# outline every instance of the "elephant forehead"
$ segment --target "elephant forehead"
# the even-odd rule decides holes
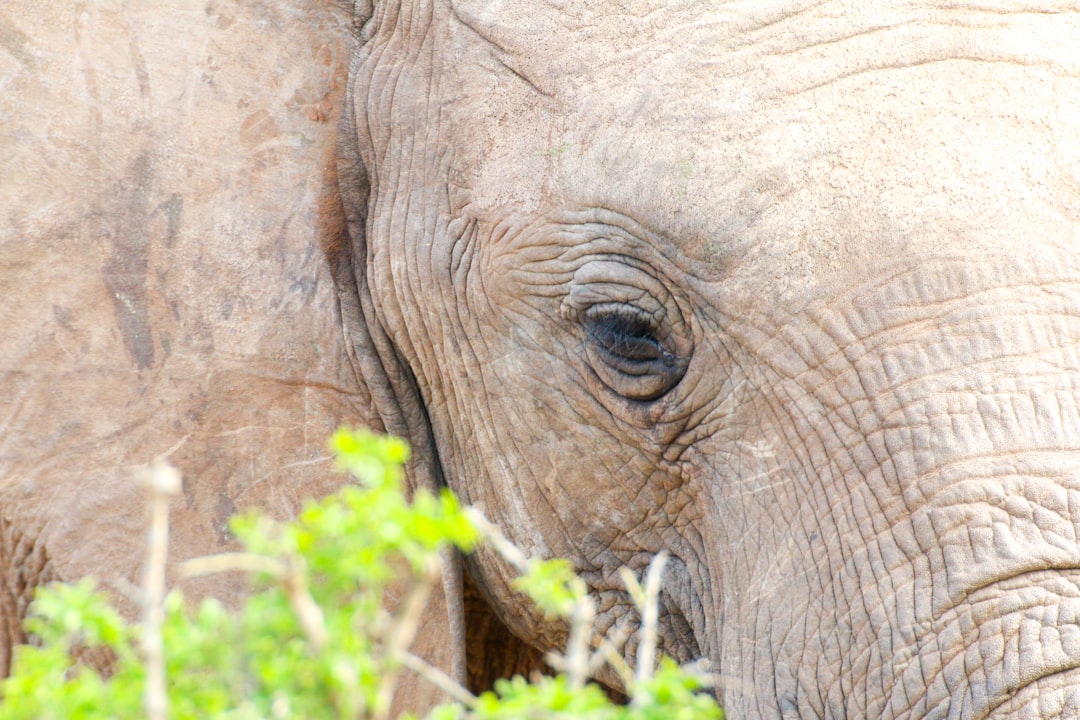
[[[599,75],[632,80],[644,74],[673,79],[705,66],[710,76],[752,80],[755,90],[766,95],[816,85],[850,73],[898,65],[930,62],[955,56],[997,61],[1051,58],[1075,69],[1080,63],[1080,50],[1062,24],[1078,11],[1073,0],[984,0],[972,3],[937,2],[915,3],[905,0],[860,3],[849,0],[746,0],[739,2],[688,0],[602,0],[576,3],[570,0],[449,0],[453,17],[513,59],[515,67],[540,88],[552,94],[576,92]]]
[[[845,264],[860,257],[922,249],[950,254],[975,251],[1008,252],[1019,243],[1040,242],[1075,245],[1080,219],[1080,120],[1074,99],[1080,96],[1080,82],[1024,66],[974,64],[962,60],[847,78],[740,116],[690,111],[667,115],[662,102],[637,114],[628,111],[592,125],[588,131],[566,127],[559,145],[566,148],[549,165],[550,182],[542,191],[559,204],[580,203],[623,211],[669,242],[698,267],[715,265],[716,274],[727,276],[740,266],[751,276],[779,269],[785,277],[823,272],[822,263]]]
[[[456,146],[462,166],[469,166],[472,207],[503,213],[509,204],[535,211],[548,206],[601,206],[624,212],[670,241],[693,264],[727,274],[736,263],[757,275],[765,262],[788,279],[820,270],[821,261],[851,262],[853,253],[899,252],[919,237],[938,245],[943,233],[994,251],[1014,243],[1017,224],[1037,216],[1043,235],[1074,239],[1079,212],[1077,98],[1079,15],[1005,14],[971,6],[962,11],[816,4],[802,11],[785,3],[724,4],[705,9],[697,2],[623,16],[610,3],[577,8],[562,18],[506,0],[477,9],[456,2],[461,20],[493,43],[502,64],[519,76],[495,87],[486,101],[497,132],[472,118],[467,127],[481,142]]]

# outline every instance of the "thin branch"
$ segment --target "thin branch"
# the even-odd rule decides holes
[[[526,574],[530,567],[530,559],[516,546],[506,538],[498,527],[485,518],[480,510],[473,507],[466,507],[465,511],[469,519],[481,532],[496,551],[520,573]]]
[[[595,617],[595,605],[582,587],[582,593],[575,602],[570,618],[570,633],[567,643],[567,651],[564,666],[570,690],[579,690],[584,687],[589,677],[590,654],[590,645]]]
[[[402,664],[447,694],[454,700],[471,709],[476,707],[478,698],[455,681],[449,675],[410,652],[405,652],[401,657]]]
[[[544,654],[544,660],[546,664],[558,674],[565,674],[566,668],[566,658],[558,653],[553,651],[549,651]]]
[[[669,557],[667,551],[661,551],[654,558],[648,568],[644,590],[644,606],[641,610],[642,618],[641,637],[636,662],[635,684],[639,685],[650,678],[655,668],[655,659],[658,640],[657,626],[658,622],[659,596],[664,568]]]
[[[181,576],[186,578],[227,571],[243,571],[269,574],[282,586],[307,638],[316,652],[321,651],[327,642],[324,614],[308,590],[306,566],[301,556],[288,556],[283,560],[251,553],[236,552],[200,557],[184,562],[180,567]]]
[[[595,676],[605,663],[611,666],[622,681],[627,694],[631,694],[634,680],[634,672],[621,654],[629,635],[625,629],[620,628],[615,631],[613,636],[600,641],[589,662],[588,673],[590,677]]]
[[[315,653],[321,652],[325,647],[328,639],[323,612],[308,590],[306,566],[302,557],[296,556],[287,556],[286,561],[288,569],[283,585],[289,601]]]
[[[231,571],[241,571],[255,573],[267,573],[277,580],[284,580],[288,571],[285,563],[276,558],[251,553],[237,552],[231,552],[199,557],[181,563],[179,567],[180,576],[185,579],[210,574]]]
[[[390,661],[390,666],[383,675],[377,696],[374,720],[386,720],[391,709],[393,694],[400,677],[400,670],[396,665],[403,657],[414,639],[433,587],[440,574],[440,564],[438,558],[429,558],[423,577],[414,578],[404,600],[400,603],[393,621],[382,637],[387,638],[384,653],[385,658]]]
[[[711,663],[708,658],[702,657],[680,666],[681,670],[697,678],[703,688],[712,688],[717,686],[717,676],[711,672]]]
[[[181,491],[181,476],[175,468],[167,464],[163,458],[159,458],[143,472],[143,481],[150,491],[150,535],[144,582],[144,620],[142,630],[142,645],[147,675],[144,704],[149,720],[164,720],[167,716],[167,699],[162,627],[164,620],[164,602],[168,536],[169,531],[168,524],[169,498]]]
[[[643,608],[645,604],[645,592],[632,570],[625,566],[621,566],[618,572],[623,583],[631,597],[632,600],[639,610]]]

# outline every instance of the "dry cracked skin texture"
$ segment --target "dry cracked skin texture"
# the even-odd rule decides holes
[[[357,22],[348,4],[315,0],[278,1],[184,0],[173,4],[110,0],[84,3],[14,2],[0,8],[0,572],[0,673],[5,672],[33,588],[51,580],[96,575],[109,584],[139,577],[145,526],[144,498],[135,470],[165,454],[185,475],[183,495],[172,503],[170,553],[173,562],[231,547],[226,520],[240,509],[258,507],[284,518],[296,513],[304,498],[324,496],[341,485],[325,446],[332,429],[344,423],[386,430],[352,362],[328,257],[341,243],[342,223],[335,176],[338,123]],[[434,593],[415,651],[450,670],[449,649],[441,592]],[[468,610],[490,639],[475,638],[475,648],[520,646],[472,602]],[[184,581],[189,596],[210,592],[233,598],[242,584],[234,578]],[[399,708],[425,708],[439,698],[429,685],[408,681]],[[486,671],[473,670],[474,683],[491,682]]]
[[[176,559],[228,546],[224,520],[239,507],[261,506],[283,516],[336,486],[322,443],[341,420],[386,428],[389,404],[436,476],[428,442],[437,438],[443,479],[488,510],[527,549],[573,557],[600,596],[602,624],[632,628],[635,621],[612,579],[623,562],[639,569],[661,547],[674,552],[664,648],[682,659],[704,652],[723,678],[723,700],[738,717],[1071,717],[1077,706],[1077,500],[1080,181],[1077,14],[1069,3],[721,3],[702,13],[697,3],[427,2],[378,5],[350,104],[344,103],[355,22],[344,8],[325,3],[197,1],[165,9],[115,1],[49,6],[19,1],[0,10],[0,634],[9,643],[31,588],[50,578],[135,576],[145,519],[131,469],[166,452],[188,478],[173,514]],[[411,391],[427,400],[424,409],[373,381],[372,357],[354,358],[358,310],[338,297],[331,274],[359,259],[380,302],[367,313],[389,327]],[[560,636],[505,591],[499,569],[481,555],[471,566],[516,632],[545,647]],[[345,128],[371,174],[370,199],[356,182],[336,208],[337,114],[344,104],[364,121]],[[674,369],[628,374],[610,339],[655,331]],[[341,237],[343,208],[352,220],[370,208],[371,262]],[[653,323],[588,325],[604,301]],[[513,644],[478,601],[467,618],[488,639]],[[446,667],[448,650],[437,627],[425,652]]]
[[[199,1],[162,4],[133,2],[15,3],[0,9],[0,271],[3,283],[0,325],[0,504],[3,632],[12,637],[29,588],[51,578],[134,576],[140,563],[145,510],[132,468],[165,453],[187,476],[183,496],[174,506],[171,548],[175,558],[214,552],[228,543],[227,518],[242,507],[260,506],[282,517],[297,511],[302,497],[323,495],[340,481],[331,471],[324,442],[337,423],[367,418],[366,395],[346,362],[333,287],[320,247],[320,199],[327,194],[326,168],[336,136],[335,116],[348,62],[351,17],[330,3]]]

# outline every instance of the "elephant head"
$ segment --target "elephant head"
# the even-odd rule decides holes
[[[414,481],[451,486],[530,553],[571,558],[599,603],[601,631],[640,622],[617,576],[621,566],[640,572],[660,550],[672,554],[661,597],[662,650],[682,662],[706,656],[718,678],[718,695],[733,718],[1075,717],[1080,711],[1080,161],[1079,15],[1067,4],[990,3],[537,3],[532,0],[375,2],[352,66],[339,166],[348,232],[337,275],[364,376],[391,380],[380,410],[387,426],[409,436],[427,458]],[[498,560],[483,550],[466,561],[468,574],[497,616],[527,644],[545,650],[559,643],[559,631],[517,599]]]

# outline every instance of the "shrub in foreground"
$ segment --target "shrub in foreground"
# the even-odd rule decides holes
[[[387,718],[394,689],[403,672],[418,672],[458,701],[433,710],[432,720],[485,720],[587,718],[598,720],[718,720],[724,716],[710,695],[700,693],[702,675],[663,659],[654,673],[655,604],[663,558],[651,568],[644,588],[627,572],[626,581],[644,616],[642,651],[636,670],[627,666],[616,649],[625,638],[593,638],[593,608],[585,587],[566,561],[527,559],[474,510],[462,507],[452,493],[417,492],[410,503],[404,496],[402,467],[409,449],[398,439],[340,429],[330,441],[339,465],[358,481],[329,498],[308,504],[297,519],[284,524],[255,513],[233,518],[232,529],[244,548],[241,552],[196,559],[183,566],[188,575],[240,569],[252,574],[255,590],[240,609],[232,612],[212,597],[192,608],[177,590],[163,595],[167,494],[178,489],[170,468],[159,465],[151,476],[153,518],[141,623],[127,622],[92,580],[49,586],[39,591],[25,625],[35,644],[17,647],[11,676],[0,682],[0,719],[226,718],[240,720],[260,718]],[[559,674],[528,681],[518,676],[477,697],[408,652],[429,592],[438,578],[439,551],[449,546],[468,553],[480,542],[490,542],[522,575],[517,585],[549,615],[566,619],[571,628],[566,653],[551,658]],[[604,662],[610,663],[629,690],[630,704],[616,705],[587,676]],[[405,583],[404,600],[389,614],[382,601],[389,585]],[[113,658],[107,677],[79,659],[91,654]]]

